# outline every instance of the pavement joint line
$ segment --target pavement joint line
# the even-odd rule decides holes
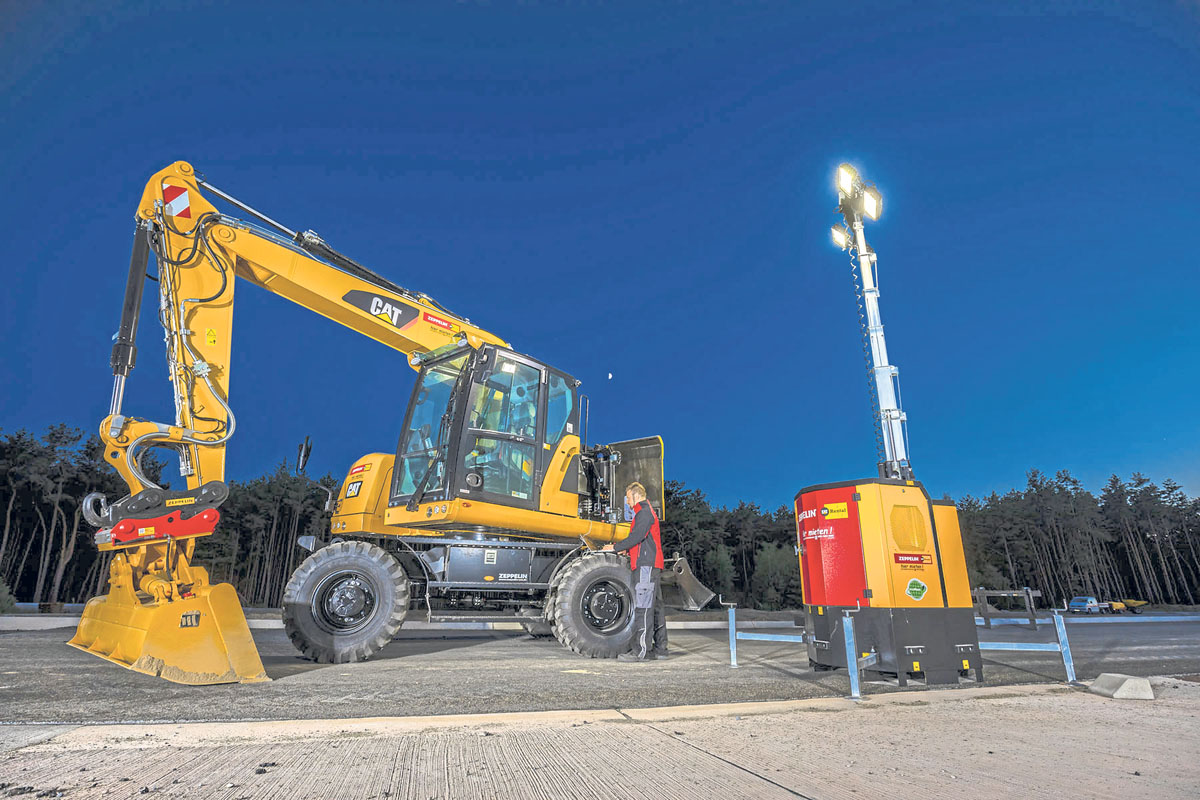
[[[775,781],[740,764],[725,758],[690,742],[680,737],[663,730],[650,723],[637,720],[619,709],[614,709],[631,722],[648,728],[672,741],[680,743],[707,756],[748,774],[762,781],[770,784],[804,800],[816,800],[811,797],[798,792],[785,785]]]
[[[42,750],[72,750],[138,748],[187,745],[191,747],[222,746],[234,739],[277,742],[306,740],[337,734],[354,737],[396,735],[441,729],[538,724],[649,723],[728,716],[753,716],[802,710],[842,712],[864,707],[840,696],[794,700],[616,709],[533,711],[403,717],[378,717],[296,720],[90,723],[42,721],[4,724],[75,726],[70,730],[30,748]],[[890,693],[869,696],[872,707],[970,701],[976,699],[989,701],[1068,691],[1059,685],[1029,684],[1025,685],[924,690],[908,693]]]

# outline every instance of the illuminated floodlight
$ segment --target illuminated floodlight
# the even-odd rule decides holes
[[[863,211],[871,220],[878,220],[882,207],[882,196],[876,188],[872,187],[865,190],[863,197]]]
[[[838,167],[836,179],[838,191],[847,196],[853,195],[855,185],[858,179],[858,173],[851,165],[844,163]]]
[[[850,231],[844,226],[836,225],[831,228],[832,238],[834,242],[840,249],[844,250],[848,247],[850,240]]]

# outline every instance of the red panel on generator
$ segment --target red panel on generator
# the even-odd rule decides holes
[[[867,587],[859,521],[858,505],[854,498],[856,485],[809,491],[796,498],[796,519],[804,602],[809,605],[826,606],[870,606],[870,601],[866,596]]]

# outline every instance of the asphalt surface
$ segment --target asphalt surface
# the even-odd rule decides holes
[[[258,630],[253,633],[272,683],[189,688],[135,673],[64,645],[72,629],[0,633],[0,723],[54,724],[312,719],[485,713],[566,709],[604,709],[835,697],[849,693],[845,672],[812,672],[802,645],[739,641],[739,669],[729,667],[727,635],[722,631],[678,631],[671,634],[672,659],[636,665],[584,658],[565,650],[554,641],[505,632],[404,634],[368,663],[322,666],[300,659],[281,630]],[[1068,626],[1078,677],[1087,681],[1101,672],[1121,672],[1140,676],[1200,674],[1200,621],[1183,623],[1084,624]],[[985,685],[1063,682],[1063,667],[1056,654],[997,652],[985,654]],[[985,640],[1053,640],[1053,629],[1044,627],[1036,633],[1007,627],[979,631]],[[884,682],[869,682],[863,687],[866,694],[896,691]]]

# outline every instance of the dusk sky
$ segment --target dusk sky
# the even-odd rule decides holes
[[[191,161],[211,182],[295,230],[315,229],[335,248],[579,378],[592,403],[591,440],[610,441],[657,433],[666,439],[667,473],[726,505],[745,499],[775,509],[806,485],[874,475],[874,438],[848,257],[831,245],[837,163],[849,160],[882,190],[884,211],[866,233],[879,258],[883,322],[900,377],[916,475],[935,496],[979,495],[1023,485],[1027,469],[1069,470],[1097,492],[1109,474],[1172,478],[1200,494],[1199,261],[1192,248],[1200,202],[1200,6],[1197,2],[484,4],[37,3],[0,1],[0,249],[5,277],[0,428],[41,430],[54,421],[94,430],[109,407],[111,337],[118,323],[137,203],[149,175],[177,160]],[[315,441],[310,472],[342,474],[361,453],[394,450],[415,374],[398,353],[246,284],[237,293],[231,399],[239,425],[229,450],[229,478],[247,479],[291,458],[305,434]],[[145,315],[124,412],[169,422],[173,414],[159,328]]]

